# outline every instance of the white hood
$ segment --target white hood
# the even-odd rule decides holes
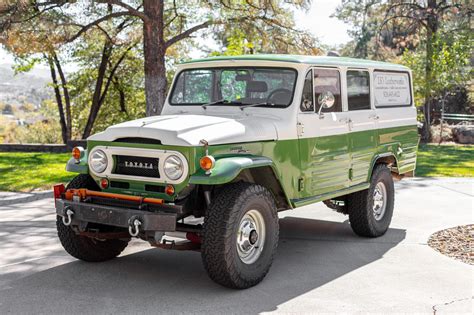
[[[159,140],[164,145],[198,146],[201,139],[207,140],[210,145],[230,143],[248,142],[266,140],[276,140],[278,137],[275,125],[273,119],[251,116],[244,116],[236,118],[230,118],[202,115],[165,115],[144,118],[115,125],[108,128],[103,132],[94,135],[88,138],[88,140],[97,141],[113,141],[120,138],[133,137],[147,138]]]

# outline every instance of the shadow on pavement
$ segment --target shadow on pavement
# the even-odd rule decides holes
[[[222,313],[256,313],[275,310],[279,305],[319,287],[357,269],[376,261],[405,238],[405,230],[397,229],[390,229],[385,236],[375,239],[360,238],[354,235],[346,222],[342,223],[289,217],[280,220],[281,236],[277,255],[269,274],[261,284],[248,290],[238,291],[224,288],[210,281],[202,266],[200,254],[196,252],[181,252],[152,249],[121,257],[109,262],[93,264],[76,261],[68,263],[10,282],[8,287],[0,292],[0,312],[27,313],[147,313],[172,313],[195,312]]]

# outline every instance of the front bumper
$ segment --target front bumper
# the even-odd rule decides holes
[[[68,209],[73,211],[72,220],[71,225],[79,225],[82,223],[95,223],[125,228],[130,226],[132,219],[139,219],[141,223],[140,231],[145,232],[153,232],[158,231],[162,232],[175,231],[176,229],[177,214],[166,212],[153,212],[119,207],[82,202],[71,201],[62,199],[55,199],[56,214],[62,217],[67,217],[66,213]]]

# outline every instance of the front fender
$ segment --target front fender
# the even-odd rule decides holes
[[[68,161],[66,167],[66,171],[76,173],[84,174],[88,174],[89,173],[88,162],[88,154],[87,149],[84,153],[84,155],[81,159],[79,163],[73,158],[71,157]]]
[[[228,183],[230,182],[238,176],[242,170],[252,168],[265,166],[269,166],[273,167],[273,161],[267,157],[259,156],[236,156],[232,157],[224,157],[217,159],[214,167],[212,170],[211,174],[207,175],[204,170],[200,169],[190,177],[189,183],[203,185],[216,185]]]

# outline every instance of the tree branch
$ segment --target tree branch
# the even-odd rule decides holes
[[[204,29],[214,24],[218,24],[219,23],[214,23],[210,20],[203,23],[202,23],[190,28],[183,32],[173,37],[167,41],[166,41],[165,45],[165,49],[166,49],[174,44],[179,41],[184,39],[188,37],[193,33],[199,30]]]
[[[68,42],[71,42],[75,40],[80,37],[80,36],[91,28],[95,26],[97,26],[102,22],[107,20],[111,18],[123,16],[127,16],[131,15],[127,12],[125,11],[121,11],[119,12],[115,12],[102,17],[82,27],[80,31],[70,38],[69,37]],[[66,25],[68,24],[64,24],[62,25]]]
[[[96,2],[101,3],[106,3],[114,5],[121,7],[125,9],[129,12],[130,15],[132,15],[136,16],[140,18],[145,22],[149,22],[149,18],[146,14],[131,6],[127,4],[122,1],[116,0],[96,0]],[[139,8],[141,7],[140,5]]]

